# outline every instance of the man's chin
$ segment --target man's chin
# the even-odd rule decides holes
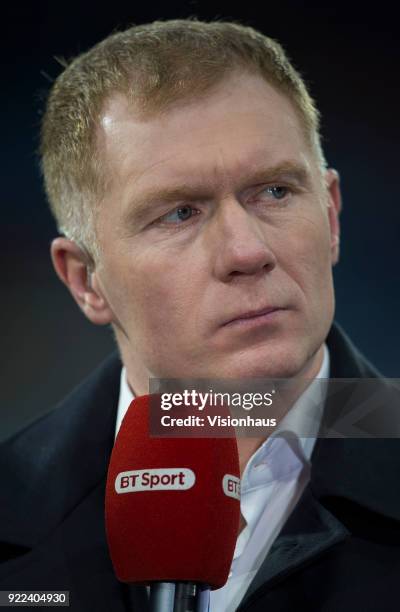
[[[266,355],[263,359],[242,359],[238,362],[233,361],[225,365],[220,370],[221,374],[219,377],[216,373],[218,369],[214,370],[214,377],[243,379],[250,378],[291,378],[302,372],[304,364],[304,360],[299,359],[295,359],[293,355],[287,357],[275,358]]]
[[[261,367],[243,368],[239,368],[235,371],[231,369],[231,374],[226,377],[238,379],[259,378],[271,379],[290,378],[294,377],[298,372],[297,370],[289,367],[283,367],[278,365],[275,367]]]
[[[232,355],[222,363],[214,368],[214,377],[226,378],[291,378],[295,377],[314,378],[321,366],[323,354],[322,344],[317,344],[315,348],[311,345],[291,342],[277,347],[273,351],[272,347],[259,347],[255,350],[244,351],[238,355]],[[216,374],[219,369],[221,375]]]

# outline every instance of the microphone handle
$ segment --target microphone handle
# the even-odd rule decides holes
[[[150,608],[151,612],[208,612],[209,606],[209,591],[207,586],[192,582],[156,582],[151,585],[150,594]]]

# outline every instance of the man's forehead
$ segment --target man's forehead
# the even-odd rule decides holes
[[[150,121],[160,115],[199,104],[206,107],[209,101],[217,96],[223,102],[230,104],[232,95],[236,93],[241,89],[248,91],[249,86],[258,88],[280,97],[282,94],[260,74],[244,69],[237,68],[229,72],[220,80],[209,87],[205,86],[203,93],[193,97],[188,93],[172,102],[167,102],[164,106],[154,107],[151,100],[146,100],[132,91],[127,94],[121,91],[114,91],[107,97],[102,107],[101,119],[107,117],[106,124],[110,124],[110,119],[114,118],[120,120],[127,114],[133,114],[142,121]]]
[[[215,118],[221,123],[221,113],[225,121],[229,121],[230,116],[235,113],[250,114],[257,112],[275,121],[284,118],[299,127],[298,117],[292,102],[261,76],[244,71],[235,71],[222,80],[196,99],[186,99],[178,100],[164,108],[150,110],[143,102],[139,103],[133,95],[128,96],[121,92],[115,92],[106,99],[101,112],[98,128],[99,133],[111,137],[120,136],[126,126],[141,128],[165,128],[190,122],[194,122],[192,129],[199,123],[204,128],[204,123]],[[180,137],[184,138],[185,134],[181,132]]]
[[[138,184],[154,177],[167,180],[171,172],[176,180],[186,180],[188,176],[207,179],[232,173],[236,174],[261,165],[275,165],[286,160],[304,156],[306,141],[298,117],[290,101],[270,86],[259,76],[247,75],[237,82],[221,83],[222,89],[195,103],[175,107],[163,113],[144,119],[129,99],[122,94],[115,94],[107,101],[101,117],[98,142],[102,157],[108,164],[117,180],[126,179],[131,183]],[[250,96],[249,87],[253,87],[254,96]]]

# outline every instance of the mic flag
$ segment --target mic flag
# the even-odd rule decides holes
[[[121,425],[111,456],[106,487],[106,530],[111,559],[118,579],[123,582],[147,584],[156,581],[169,582],[188,581],[209,585],[213,590],[222,587],[227,580],[237,539],[240,514],[239,490],[240,476],[236,438],[154,438],[149,435],[150,401],[158,400],[158,396],[141,396],[132,402]]]

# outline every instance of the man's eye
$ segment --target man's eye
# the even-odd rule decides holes
[[[279,185],[275,185],[277,186],[270,186],[263,190],[260,195],[261,195],[267,192],[269,194],[273,196],[276,200],[280,200],[285,198],[290,190],[287,187]]]
[[[193,216],[200,212],[196,209],[195,209],[190,206],[186,205],[187,206],[181,206],[170,213],[160,218],[161,222],[173,224],[178,224],[184,222],[188,220]]]

